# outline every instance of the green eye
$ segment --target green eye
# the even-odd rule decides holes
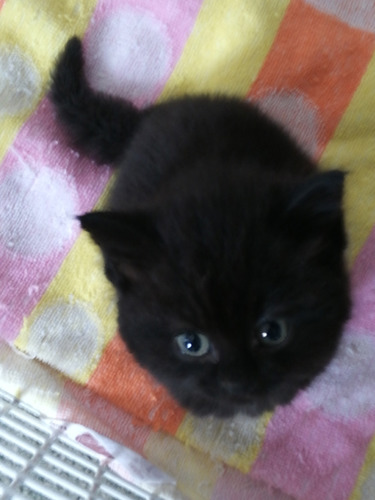
[[[210,342],[206,336],[200,333],[192,332],[186,332],[176,337],[176,341],[181,353],[185,355],[197,357],[203,356],[209,352],[210,348]]]
[[[257,328],[257,337],[260,343],[266,346],[276,346],[280,345],[285,342],[288,337],[288,329],[285,321],[281,320],[268,320],[270,321],[265,321],[259,324]]]

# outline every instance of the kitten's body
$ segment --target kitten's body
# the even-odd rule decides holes
[[[252,106],[231,98],[188,97],[139,111],[129,103],[94,93],[84,79],[80,41],[72,39],[55,69],[52,97],[60,117],[76,145],[100,161],[115,162],[120,169],[110,202],[111,212],[86,214],[80,221],[104,252],[107,276],[117,288],[120,332],[129,347],[141,364],[163,383],[180,403],[198,414],[230,415],[239,411],[255,414],[290,401],[299,389],[304,387],[323,369],[334,353],[349,310],[348,286],[343,257],[345,241],[341,209],[343,174],[337,171],[318,174],[313,163],[285,133]],[[274,342],[275,324],[286,336]],[[267,329],[271,334],[265,343],[259,334]]]

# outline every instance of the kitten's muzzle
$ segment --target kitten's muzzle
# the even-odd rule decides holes
[[[246,401],[253,399],[254,395],[254,388],[255,390],[254,384],[252,384],[247,381],[237,381],[228,379],[226,380],[222,380],[220,384],[225,393],[234,398]]]

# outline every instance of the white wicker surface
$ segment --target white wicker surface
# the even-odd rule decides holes
[[[64,435],[64,425],[52,426],[47,424],[36,410],[26,405],[4,392],[0,390],[0,498],[7,500],[86,500],[90,499],[105,500],[155,500],[163,498],[148,492],[136,485],[126,481],[109,469],[108,462],[104,457],[72,440]]]

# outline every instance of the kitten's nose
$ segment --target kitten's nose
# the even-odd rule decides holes
[[[223,379],[221,383],[222,388],[228,393],[235,396],[243,396],[241,397],[251,396],[253,389],[253,384],[249,383],[249,381],[234,380],[228,379]]]

